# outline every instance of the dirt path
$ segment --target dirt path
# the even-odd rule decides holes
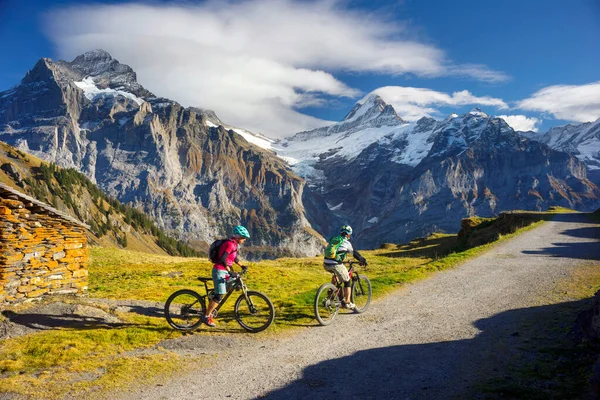
[[[582,263],[600,259],[600,224],[590,222],[581,215],[560,215],[557,221],[548,222],[535,229],[499,244],[487,253],[452,270],[439,273],[427,280],[409,285],[373,305],[364,315],[340,315],[332,326],[306,329],[292,337],[256,341],[237,335],[211,337],[196,335],[165,344],[173,349],[220,354],[211,369],[188,375],[175,377],[162,386],[147,387],[124,397],[140,399],[242,399],[262,397],[275,399],[324,398],[364,399],[369,398],[423,399],[451,397],[462,393],[499,358],[509,356],[514,349],[505,345],[535,313],[539,295],[552,288],[574,268]],[[210,378],[201,377],[209,372]]]

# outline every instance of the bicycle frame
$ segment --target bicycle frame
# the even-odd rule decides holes
[[[336,286],[336,290],[333,299],[337,304],[341,302],[337,300],[339,296],[343,297],[343,294],[341,292],[343,288],[343,282],[338,281],[336,274],[332,274],[332,284]],[[358,281],[361,290],[363,290],[361,281],[358,278],[358,274],[353,267],[357,263],[349,259],[348,263],[350,267],[348,271],[351,281]]]
[[[357,274],[354,268],[354,266],[355,262],[351,260],[347,262],[350,266],[350,267],[348,271],[350,277],[350,281],[357,280]],[[332,284],[336,286],[341,288],[343,284],[343,282],[338,282],[337,276],[334,274],[332,274]]]
[[[336,273],[332,271],[332,279],[330,283],[323,283],[317,291],[314,302],[314,310],[316,318],[321,325],[329,325],[335,318],[343,304],[345,299],[346,285],[336,277]],[[369,279],[364,275],[359,275],[355,269],[354,262],[348,260],[349,267],[348,272],[350,276],[350,301],[355,304],[352,310],[356,313],[361,313],[367,310],[371,300],[372,292],[372,287]]]
[[[263,293],[248,289],[244,281],[247,268],[242,268],[241,272],[228,280],[222,301],[208,304],[214,306],[211,316],[217,316],[225,303],[231,296],[234,290],[240,291],[235,297],[232,313],[234,318],[241,327],[247,331],[253,333],[261,332],[266,329],[275,321],[275,308],[271,300]],[[215,289],[208,283],[213,281],[211,277],[197,277],[200,281],[204,283],[205,295],[200,294],[201,290],[181,289],[170,295],[164,306],[165,316],[170,326],[180,331],[190,331],[196,329],[204,322],[210,322],[205,319],[207,315],[207,297],[211,299]]]
[[[227,290],[225,295],[217,305],[217,306],[212,313],[214,317],[217,317],[220,309],[225,303],[235,290],[242,290],[245,298],[252,310],[254,307],[254,305],[248,297],[247,294],[248,290],[241,277],[247,272],[242,271],[239,276],[236,280],[235,284],[230,286]],[[206,299],[211,291],[214,291],[214,288],[210,289],[208,287],[207,281],[203,281],[205,287],[206,295],[201,297],[205,303],[203,308],[206,309]]]

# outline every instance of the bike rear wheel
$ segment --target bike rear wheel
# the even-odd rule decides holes
[[[192,290],[184,289],[176,292],[171,295],[165,304],[165,316],[170,326],[178,330],[185,331],[195,330],[201,323],[201,319],[204,315],[206,310],[204,301],[202,296]]]
[[[331,324],[339,312],[340,304],[336,297],[337,287],[330,283],[324,283],[317,291],[315,298],[314,307],[315,317],[320,324],[324,326]]]
[[[249,291],[245,294],[241,294],[236,301],[234,307],[234,313],[236,321],[246,330],[253,333],[257,333],[266,329],[273,323],[275,315],[274,306],[268,297],[260,292],[253,291]]]
[[[354,311],[357,313],[362,313],[366,311],[369,307],[371,301],[372,295],[372,287],[369,278],[363,275],[359,275],[357,274],[355,279],[353,279],[351,286],[351,300],[355,305]]]

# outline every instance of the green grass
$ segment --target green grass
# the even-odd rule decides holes
[[[545,211],[537,211],[519,210],[515,210],[507,211],[508,213],[525,214],[551,214],[574,213],[579,213],[579,211],[559,206],[551,206]]]
[[[181,333],[170,328],[162,317],[151,317],[130,313],[118,315],[124,325],[112,328],[91,325],[83,329],[68,328],[41,332],[2,341],[0,347],[0,392],[13,392],[37,398],[55,398],[66,394],[89,397],[103,392],[98,389],[113,390],[135,380],[141,373],[145,380],[158,379],[174,370],[185,368],[186,361],[179,355],[162,350],[158,347],[161,341],[181,337]],[[204,289],[196,278],[200,276],[210,276],[212,265],[208,260],[159,256],[122,250],[90,248],[89,292],[90,298],[132,299],[164,302],[172,292],[185,288],[195,289],[204,295]],[[332,276],[322,268],[322,257],[308,258],[285,258],[248,264],[250,269],[245,281],[250,289],[264,292],[273,302],[276,309],[275,324],[256,338],[291,333],[299,326],[316,326],[312,309],[315,290]],[[369,261],[368,269],[359,268],[359,273],[367,275],[372,281],[374,299],[379,298],[406,283],[422,279],[437,271],[450,268],[487,250],[494,243],[455,253],[457,239],[455,235],[434,234],[427,238],[415,240],[405,245],[387,245],[381,249],[362,252]],[[218,318],[219,331],[200,329],[197,334],[207,335],[230,334],[246,334],[233,319],[232,310],[235,294],[223,308]]]
[[[101,397],[103,390],[110,390],[118,388],[142,378],[149,379],[171,372],[186,365],[186,361],[179,356],[161,349],[155,349],[148,354],[138,355],[129,355],[132,350],[149,349],[163,340],[181,336],[177,333],[166,327],[160,319],[133,315],[119,314],[120,319],[125,323],[119,327],[90,326],[83,329],[55,329],[6,340],[0,343],[0,392],[13,392],[36,398],[56,398],[65,395],[80,395],[88,398]]]
[[[142,259],[137,253],[100,249],[92,249],[89,276],[89,292],[91,297],[119,299],[135,299],[165,302],[170,294],[180,289],[189,288],[195,289],[204,295],[204,285],[197,280],[198,276],[210,276],[213,264],[203,259],[195,259],[191,261],[166,263],[164,258],[159,262],[151,262],[147,259]],[[312,303],[316,289],[323,283],[330,280],[331,275],[323,269],[321,257],[311,258],[285,258],[254,263],[248,263],[250,269],[245,281],[250,289],[260,291],[268,295],[275,305],[277,318],[276,323],[268,332],[277,332],[292,326],[316,324],[312,312]],[[373,280],[374,297],[389,291],[394,285],[410,281],[423,273],[418,268],[433,260],[422,247],[416,248],[394,250],[391,256],[389,251],[381,250],[364,252],[370,263],[368,270],[360,269],[360,273],[364,273]],[[223,308],[219,322],[221,327],[233,331],[241,329],[234,320],[231,311],[236,296],[230,299]],[[418,257],[408,256],[416,249],[421,251]],[[167,275],[174,271],[182,275],[172,278]]]

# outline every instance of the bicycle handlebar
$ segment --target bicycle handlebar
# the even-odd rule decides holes
[[[249,268],[247,266],[243,266],[241,270],[241,272],[237,273],[234,272],[235,276],[236,274],[236,279],[246,274],[247,273]],[[201,281],[206,283],[207,282],[212,281],[212,277],[197,277],[197,279]]]
[[[235,274],[235,278],[233,279],[238,279],[247,273],[249,268],[247,266],[243,266],[240,272],[237,273],[235,272],[232,273]]]
[[[348,260],[347,262],[351,268],[356,264],[362,266],[361,262],[354,260]],[[363,266],[365,267],[363,268],[367,269],[368,264],[367,264]]]

